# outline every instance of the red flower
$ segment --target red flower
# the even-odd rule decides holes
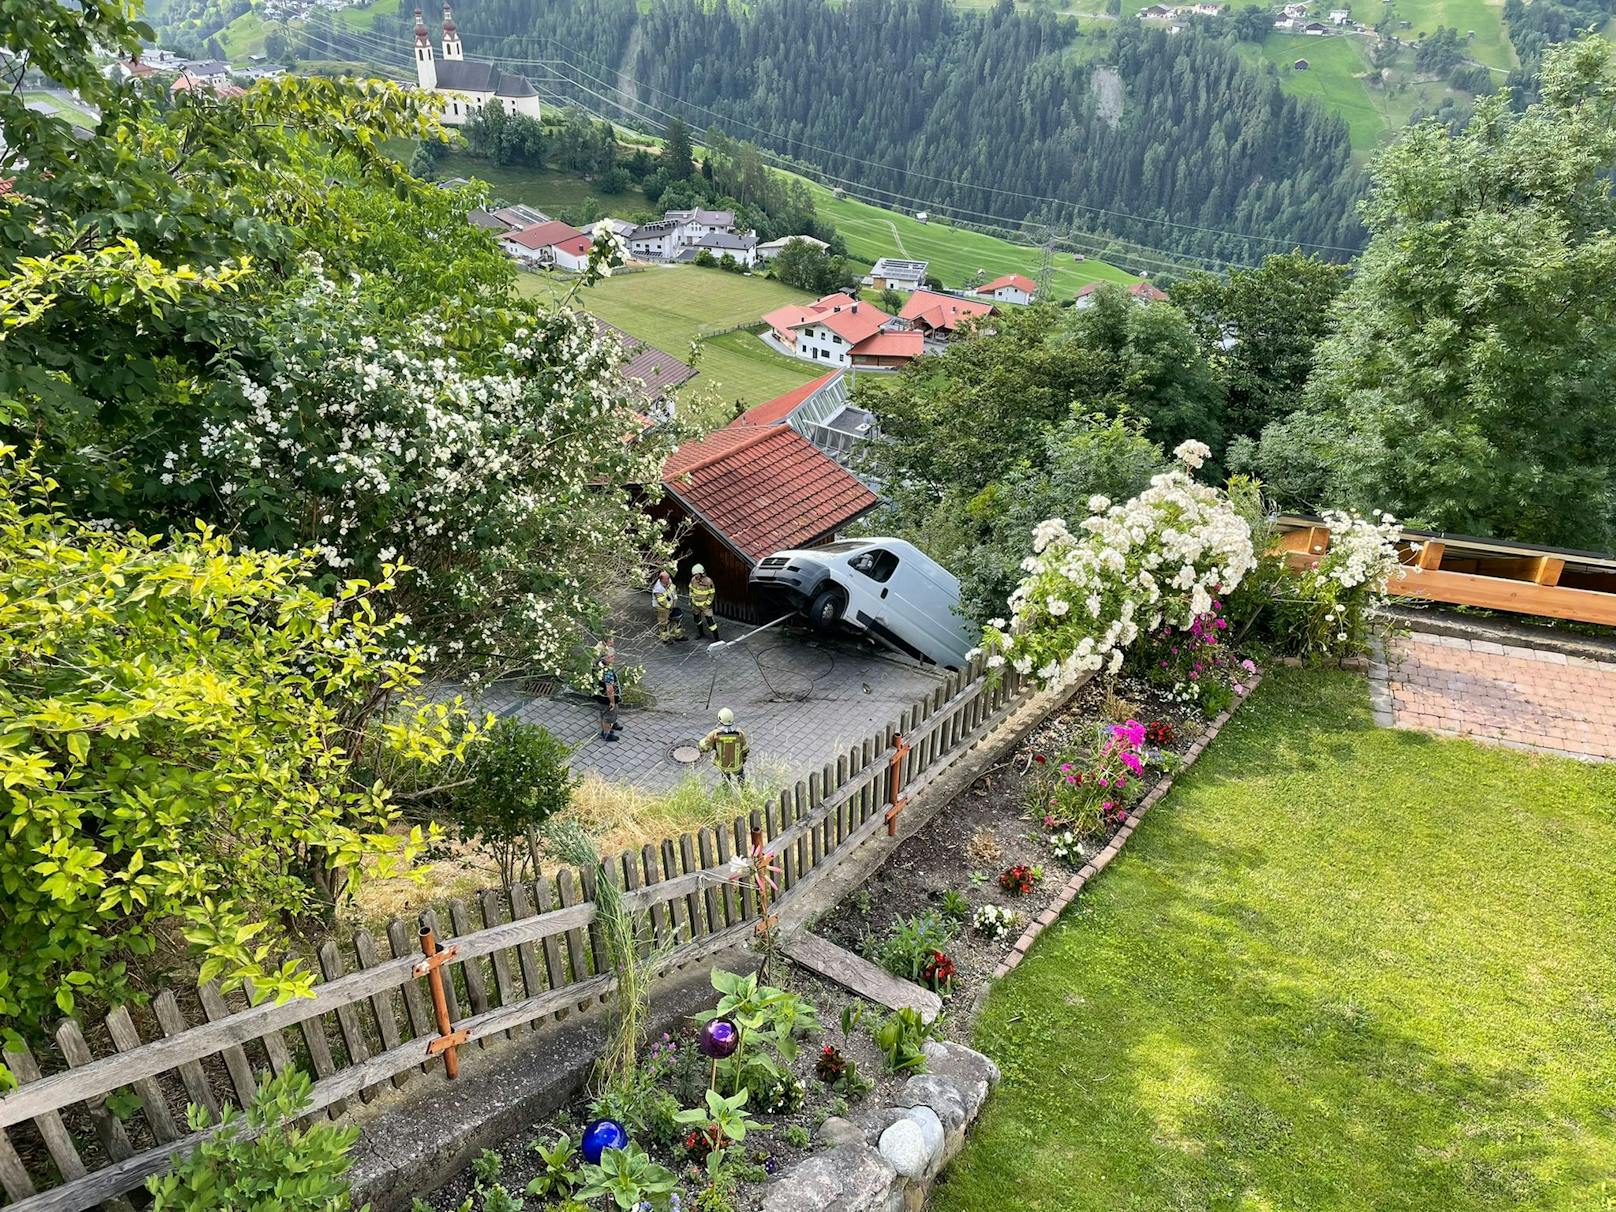
[[[1047,760],[1046,756],[1042,754],[1035,754],[1032,759],[1039,764],[1046,764]]]

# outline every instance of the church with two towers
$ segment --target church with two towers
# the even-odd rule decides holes
[[[442,46],[441,59],[435,56],[421,8],[415,8],[415,57],[420,89],[442,95],[446,100],[439,119],[447,125],[462,125],[487,106],[497,106],[509,113],[540,119],[540,99],[531,82],[526,77],[506,72],[491,63],[464,57],[462,44],[448,3],[443,6]]]

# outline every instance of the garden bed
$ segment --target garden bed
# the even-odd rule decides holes
[[[990,770],[918,833],[901,843],[880,869],[814,923],[817,934],[877,963],[924,941],[925,929],[913,930],[913,923],[940,923],[949,935],[941,947],[954,968],[940,1028],[944,1038],[968,1042],[976,1010],[994,973],[1028,925],[1056,903],[1071,875],[1106,847],[1126,820],[1126,805],[1136,803],[1161,776],[1181,768],[1187,751],[1206,733],[1206,719],[1197,706],[1173,701],[1171,694],[1139,678],[1125,676],[1108,685],[1097,678],[1030,734],[1024,743]],[[1087,748],[1103,728],[1126,727],[1131,720],[1153,727],[1142,778],[1132,779],[1125,798],[1089,831],[1074,831],[1077,845],[1059,854],[1051,840],[1068,830],[1051,826],[1039,803],[1069,757]],[[973,925],[979,913],[989,907],[1014,916],[1002,929],[992,933]],[[1034,880],[1031,890],[1015,891],[1011,871],[1023,867]]]

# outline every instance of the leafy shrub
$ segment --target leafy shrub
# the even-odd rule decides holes
[[[714,968],[710,980],[721,996],[716,1007],[694,1017],[698,1024],[725,1017],[734,1023],[740,1033],[735,1053],[716,1065],[720,1085],[727,1085],[731,1094],[750,1090],[755,1108],[772,1112],[799,1106],[804,1092],[787,1067],[797,1057],[797,1038],[821,1029],[813,1004],[787,990],[760,984],[755,973],[744,976]]]
[[[622,1212],[633,1212],[645,1205],[660,1212],[668,1207],[677,1180],[673,1172],[651,1160],[638,1144],[630,1142],[626,1149],[605,1149],[598,1165],[584,1165],[581,1171],[583,1185],[576,1197],[583,1202],[608,1199]]]
[[[568,806],[576,780],[569,769],[570,748],[545,729],[508,718],[499,720],[488,730],[486,742],[468,761],[461,784],[433,794],[429,803],[433,814],[452,823],[466,836],[473,837],[494,855],[507,888],[517,881],[531,830],[536,830]]]
[[[540,1158],[540,1171],[527,1185],[526,1194],[542,1198],[564,1198],[583,1180],[577,1169],[581,1156],[568,1134],[561,1133],[554,1143],[547,1145],[536,1139],[529,1146]]]
[[[348,1183],[343,1180],[352,1162],[348,1155],[359,1134],[359,1127],[316,1123],[301,1131],[290,1125],[309,1105],[312,1082],[306,1073],[294,1070],[263,1083],[244,1118],[232,1108],[224,1112],[218,1132],[177,1163],[169,1174],[147,1178],[146,1188],[152,1195],[151,1212],[339,1212],[350,1207]],[[193,1104],[186,1111],[190,1131],[200,1131],[211,1124],[208,1110]],[[244,1140],[242,1127],[251,1135]]]
[[[971,910],[969,901],[965,895],[955,890],[951,889],[944,892],[940,900],[939,908],[944,917],[956,923],[963,923],[969,918]]]
[[[890,1014],[872,1029],[872,1038],[881,1051],[889,1072],[924,1072],[926,1065],[924,1051],[924,1044],[938,1033],[940,1019],[926,1024],[918,1010],[906,1006]]]
[[[934,953],[941,951],[953,940],[954,928],[939,913],[929,912],[895,922],[886,937],[875,948],[872,955],[873,960],[895,975],[913,981],[920,981],[925,967]]]

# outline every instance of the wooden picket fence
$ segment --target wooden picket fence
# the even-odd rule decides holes
[[[132,1211],[128,1194],[209,1135],[188,1130],[184,1110],[189,1102],[217,1112],[252,1100],[260,1074],[302,1068],[315,1077],[310,1114],[333,1117],[433,1069],[438,1058],[470,1064],[489,1042],[539,1030],[609,994],[615,985],[594,905],[594,873],[562,870],[556,876],[480,894],[474,905],[453,901],[443,922],[433,910],[422,914],[418,929],[393,918],[384,943],[361,929],[346,947],[327,940],[315,953],[322,979],[310,998],[250,1005],[251,989],[228,997],[215,986],[160,993],[145,1006],[117,1008],[90,1032],[70,1018],[55,1031],[56,1048],[39,1059],[26,1050],[4,1054],[20,1085],[0,1098],[0,1179],[10,1212],[76,1212],[99,1205]],[[1033,691],[1017,676],[990,677],[977,660],[880,732],[852,748],[751,816],[611,857],[605,870],[631,908],[645,913],[658,974],[695,964],[750,937],[759,914],[755,889],[735,876],[730,859],[750,853],[752,830],[760,829],[781,868],[773,911],[787,905],[874,834],[893,831],[905,803],[1005,722]],[[433,1002],[440,992],[446,1005],[447,1032]],[[439,945],[448,955],[425,961]]]

